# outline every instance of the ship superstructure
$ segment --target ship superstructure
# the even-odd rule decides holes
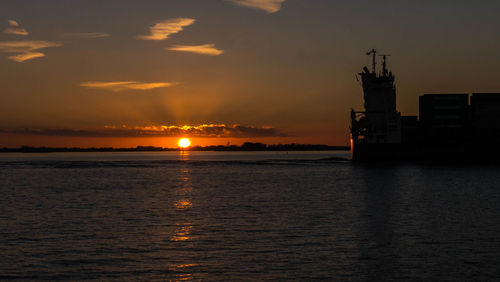
[[[373,49],[366,54],[372,57],[372,68],[370,71],[367,66],[363,68],[363,72],[359,73],[363,89],[364,103],[364,111],[351,111],[351,132],[352,142],[356,143],[360,142],[365,143],[401,143],[401,115],[396,108],[396,88],[394,83],[395,78],[392,72],[387,69],[387,57],[390,55],[379,55],[382,59],[382,68],[377,73],[377,51]]]

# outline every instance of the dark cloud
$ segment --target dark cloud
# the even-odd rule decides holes
[[[1,130],[0,132],[5,133],[29,135],[48,136],[86,137],[104,137],[113,138],[124,137],[177,137],[181,136],[188,137],[198,137],[225,138],[229,137],[236,138],[265,137],[288,137],[288,135],[280,132],[275,127],[260,127],[237,125],[230,126],[224,125],[202,125],[198,126],[151,126],[147,127],[107,126],[103,129],[91,130],[61,129],[34,129],[12,130]]]

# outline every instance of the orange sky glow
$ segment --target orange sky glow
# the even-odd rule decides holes
[[[390,54],[389,66],[396,76],[398,109],[405,115],[417,115],[418,96],[427,93],[500,92],[500,81],[496,76],[500,58],[500,41],[493,37],[500,27],[496,12],[500,6],[499,1],[486,1],[480,5],[465,0],[421,1],[412,2],[391,0],[382,4],[373,1],[289,0],[155,0],[133,1],[111,0],[64,1],[52,0],[2,0],[0,4],[0,147],[36,146],[79,147],[124,147],[147,146],[176,147],[178,138],[189,137],[195,145],[239,145],[245,142],[320,144],[345,146],[349,144],[349,113],[351,108],[363,109],[362,89],[354,77],[370,60],[364,55],[371,47]]]

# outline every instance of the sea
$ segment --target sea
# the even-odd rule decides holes
[[[185,152],[0,154],[0,280],[19,281],[313,281],[500,281],[500,165],[476,165],[453,163],[352,163],[347,152]]]

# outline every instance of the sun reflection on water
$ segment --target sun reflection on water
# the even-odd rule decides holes
[[[189,164],[185,163],[186,165],[178,172],[178,184],[176,189],[172,193],[172,204],[175,209],[177,221],[176,226],[171,235],[169,241],[178,245],[181,250],[186,244],[190,245],[193,240],[192,232],[194,227],[192,220],[190,217],[192,213],[190,211],[193,207],[193,201],[192,197],[193,189],[191,181],[191,172],[189,168]],[[194,279],[191,267],[192,268],[198,265],[190,261],[183,261],[182,263],[170,265],[168,269],[176,273],[175,281],[189,281]],[[189,161],[189,151],[181,151],[179,154],[179,160],[184,161]]]
[[[197,264],[173,264],[168,267],[169,271],[177,272],[176,277],[176,281],[184,281],[193,280],[193,274],[189,273],[185,273],[187,272],[191,272],[190,268],[198,266]]]
[[[178,274],[177,277],[178,280],[181,281],[185,281],[192,280],[192,276],[194,275],[191,274]]]
[[[186,225],[182,226],[176,230],[170,241],[177,242],[188,241],[192,240],[191,233],[191,231],[193,227],[190,223],[186,223]]]
[[[184,210],[188,209],[192,207],[192,202],[188,199],[180,199],[174,203],[174,207],[175,206],[177,210]]]
[[[190,158],[190,151],[180,150],[179,153],[179,160],[184,161],[188,161]]]
[[[179,173],[179,180],[180,184],[178,188],[173,192],[178,198],[174,200],[173,205],[177,212],[181,212],[181,215],[186,212],[193,207],[193,204],[191,194],[193,190],[191,183],[190,171],[189,168],[182,168]],[[179,222],[177,228],[174,232],[169,241],[177,242],[188,241],[192,240],[191,232],[193,228],[193,224],[188,220],[189,213],[184,216],[185,222]]]
[[[172,265],[172,269],[181,269],[185,268],[194,267],[198,265],[196,264],[180,264],[176,265]]]

